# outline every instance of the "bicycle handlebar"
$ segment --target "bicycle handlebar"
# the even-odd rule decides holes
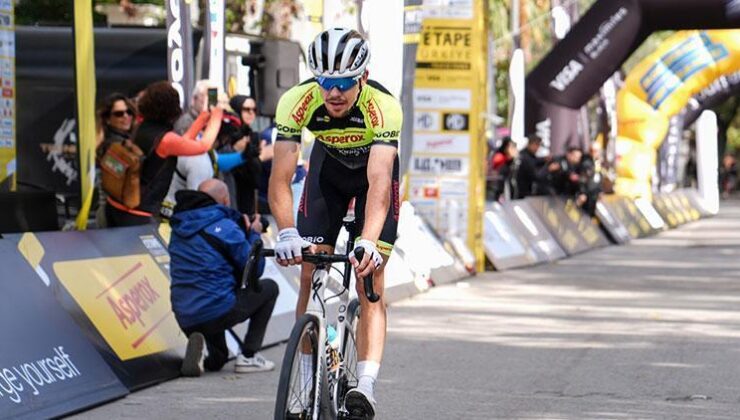
[[[307,253],[303,252],[302,257],[303,261],[314,264],[349,263],[349,259],[348,255],[319,253],[317,254]],[[365,295],[370,302],[374,303],[379,301],[380,297],[374,290],[373,283],[373,275],[368,275],[363,279],[363,283]],[[264,257],[275,257],[274,249],[260,249],[260,255]],[[364,249],[359,249],[355,250],[355,257],[361,261],[364,255]]]

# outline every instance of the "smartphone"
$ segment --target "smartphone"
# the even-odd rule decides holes
[[[210,109],[210,107],[214,107],[217,105],[218,101],[218,89],[216,88],[209,88],[207,93],[208,97],[208,105]]]

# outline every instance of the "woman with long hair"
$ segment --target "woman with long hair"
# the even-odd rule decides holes
[[[139,225],[153,222],[153,215],[158,214],[161,203],[167,192],[177,164],[176,156],[191,156],[201,154],[211,149],[219,130],[224,110],[217,106],[208,111],[203,111],[182,137],[173,131],[173,125],[182,112],[178,93],[167,80],[150,84],[145,90],[137,103],[142,117],[142,123],[137,129],[133,140],[135,145],[144,153],[140,178],[140,204],[135,208],[129,208],[109,197],[107,198],[106,215],[109,226],[124,226]],[[196,136],[203,131],[202,139],[198,140]]]

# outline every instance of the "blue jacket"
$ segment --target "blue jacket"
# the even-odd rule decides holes
[[[178,192],[177,203],[171,220],[172,232],[169,246],[171,287],[171,303],[176,319],[183,329],[216,319],[230,311],[236,302],[235,291],[236,280],[241,278],[252,244],[260,235],[252,231],[245,235],[242,216],[239,212],[219,204],[206,194],[195,191],[185,190]],[[218,249],[201,236],[200,232],[205,232],[212,240],[220,245]],[[261,275],[264,268],[264,258],[260,258],[257,274]]]

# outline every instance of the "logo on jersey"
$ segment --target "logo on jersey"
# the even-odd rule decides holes
[[[320,135],[316,136],[316,139],[322,142],[329,144],[344,144],[361,142],[364,138],[364,135],[358,134],[347,134],[345,135]]]
[[[310,91],[305,94],[301,100],[299,105],[295,108],[291,116],[294,121],[298,124],[302,124],[305,118],[308,107],[311,102],[314,98],[314,94],[313,91]]]
[[[368,114],[370,118],[371,123],[373,127],[378,127],[383,125],[382,113],[374,100],[370,100],[367,105]]]

